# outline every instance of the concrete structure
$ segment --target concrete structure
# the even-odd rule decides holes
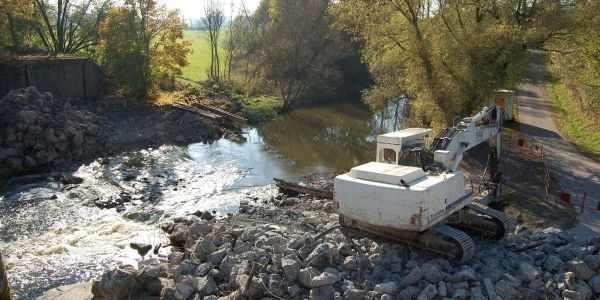
[[[86,99],[95,99],[99,96],[101,77],[98,66],[90,60],[86,58],[69,57],[57,58],[23,58],[4,63],[0,63],[0,97],[6,95],[10,90],[30,86],[36,86],[40,92],[51,92],[54,96],[69,97],[74,97]]]

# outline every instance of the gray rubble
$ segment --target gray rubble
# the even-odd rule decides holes
[[[222,219],[212,218],[208,220],[195,216],[177,219],[165,227],[174,246],[172,254],[167,258],[141,261],[137,270],[129,265],[106,272],[102,278],[94,283],[94,295],[100,299],[117,299],[124,294],[136,299],[353,299],[506,299],[597,299],[600,295],[600,236],[581,244],[573,241],[573,237],[553,228],[540,231],[531,231],[521,225],[519,231],[498,242],[474,239],[478,249],[474,257],[464,264],[459,264],[348,228],[328,230],[339,225],[337,214],[327,212],[326,199],[315,202],[309,197],[295,198],[292,206],[281,195],[271,201],[284,206],[251,206],[242,202],[241,214]],[[315,203],[323,203],[319,212]]]
[[[105,120],[90,112],[74,109],[71,104],[63,99],[54,97],[48,92],[42,93],[34,87],[14,90],[10,92],[0,100],[0,177],[9,176],[14,173],[59,165],[71,160],[80,158],[87,152],[96,151],[103,147],[104,136],[101,124]]]

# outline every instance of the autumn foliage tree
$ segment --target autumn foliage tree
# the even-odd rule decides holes
[[[357,51],[348,38],[339,31],[331,28],[327,12],[328,5],[334,1],[328,0],[270,0],[261,2],[253,18],[250,32],[257,36],[253,39],[248,39],[244,46],[248,51],[245,56],[249,58],[254,58],[254,75],[259,74],[271,84],[283,100],[282,111],[288,110],[304,101],[317,99],[321,100],[338,96],[345,89],[350,90],[349,85],[361,87],[364,83],[351,82],[349,74],[364,74],[360,69],[364,69],[358,57],[354,55]]]
[[[0,52],[4,50],[18,51],[24,48],[29,48],[33,46],[35,41],[35,31],[33,30],[34,18],[34,9],[33,2],[26,1],[24,4],[22,0],[0,0]]]
[[[359,0],[338,1],[329,7],[336,20],[336,26],[363,43],[363,60],[367,63],[376,83],[372,88],[365,92],[364,100],[374,108],[379,108],[394,100],[405,96],[410,99],[410,109],[415,125],[440,127],[447,126],[456,115],[469,115],[482,106],[494,89],[515,87],[527,66],[529,49],[539,48],[550,38],[561,34],[568,25],[568,7],[563,7],[563,1],[543,0],[538,1],[516,0],[496,0],[490,1],[468,0],[398,0],[383,1]]]
[[[574,22],[581,24],[568,34],[554,38],[547,46],[553,64],[552,69],[569,90],[572,97],[571,101],[581,118],[590,121],[591,130],[600,130],[600,16],[598,12],[600,8],[600,1],[583,1],[575,4],[572,10]]]
[[[111,80],[119,85],[127,95],[145,98],[159,83],[173,82],[174,78],[181,74],[181,68],[187,64],[187,55],[190,51],[191,42],[183,40],[183,30],[186,26],[177,10],[170,10],[158,5],[155,0],[126,0],[125,5],[111,9],[106,18],[101,24],[99,29],[100,41],[98,49],[100,63]]]

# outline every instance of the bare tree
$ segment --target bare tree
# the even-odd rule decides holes
[[[340,35],[330,29],[324,17],[328,4],[328,0],[292,0],[282,4],[276,20],[270,22],[262,41],[260,62],[258,64],[266,79],[271,80],[279,92],[283,100],[282,111],[288,110],[300,100],[310,90],[320,85],[326,84],[325,79],[334,82],[341,76],[333,65],[336,59],[346,52],[346,45],[341,42]]]
[[[205,17],[204,21],[209,33],[209,41],[211,49],[211,68],[209,74],[211,78],[218,80],[220,79],[219,43],[219,36],[221,28],[224,23],[225,19],[223,6],[221,0],[207,0],[204,9]]]
[[[230,20],[228,24],[227,38],[225,42],[225,48],[227,52],[225,59],[225,65],[224,74],[228,81],[230,79],[231,71],[231,66],[233,59],[234,53],[237,47],[237,31],[235,31],[233,26],[234,22],[233,14],[234,6],[232,1],[230,4]]]
[[[37,23],[35,30],[46,48],[55,53],[74,53],[87,48],[97,43],[98,38],[97,33],[97,28],[106,15],[110,1],[106,0],[97,1],[93,0],[71,1],[73,0],[57,0],[56,6],[51,5],[50,0],[34,0],[35,14],[39,14],[41,21]]]

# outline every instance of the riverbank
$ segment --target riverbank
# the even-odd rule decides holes
[[[194,142],[210,142],[220,138],[224,135],[239,135],[240,129],[232,124],[225,126],[189,112],[170,106],[163,106],[128,99],[121,96],[108,96],[96,101],[56,98],[50,94],[37,91],[34,86],[26,89],[16,90],[4,97],[0,106],[0,112],[7,117],[3,119],[3,128],[0,132],[0,165],[2,169],[0,178],[27,174],[31,172],[41,173],[56,170],[68,171],[80,163],[128,151],[169,144],[182,145]]]
[[[235,113],[245,118],[249,125],[257,125],[265,123],[276,117],[281,107],[283,102],[280,97],[274,95],[256,94],[250,94],[240,89],[232,82],[218,82],[209,80],[203,81],[184,80],[185,84],[179,84],[177,90],[173,91],[163,91],[158,93],[155,102],[159,105],[168,105],[176,102],[192,104],[199,103],[219,107],[230,112]]]

